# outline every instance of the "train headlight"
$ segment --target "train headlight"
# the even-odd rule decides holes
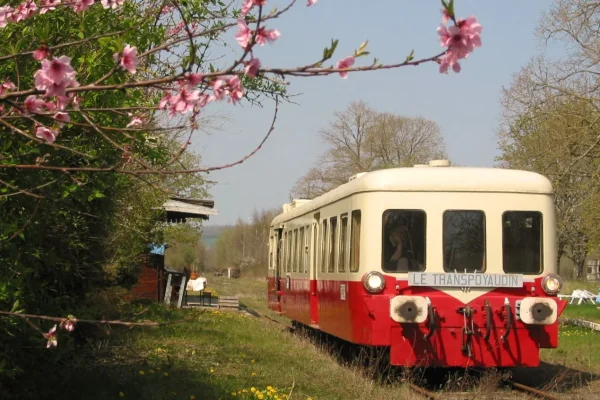
[[[385,287],[385,280],[384,276],[380,273],[376,271],[372,271],[363,276],[363,284],[366,290],[371,293],[378,293],[382,291]]]
[[[562,278],[556,274],[552,273],[545,276],[542,281],[542,289],[549,295],[556,295],[561,289],[563,285]]]

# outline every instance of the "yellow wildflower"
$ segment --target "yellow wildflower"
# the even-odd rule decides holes
[[[169,375],[169,373],[168,372],[164,372],[163,376],[164,375],[166,377],[170,376]]]
[[[231,394],[232,396],[236,396],[236,392],[232,392]]]
[[[252,374],[252,376],[256,376],[256,372],[252,372],[251,376]]]
[[[142,370],[140,370],[139,373],[139,375],[143,375],[146,373]]]
[[[255,363],[255,362],[254,358],[252,361],[251,359],[251,363]]]
[[[191,395],[190,398],[190,400],[194,400],[197,398],[193,395]]]
[[[119,396],[122,397],[126,396],[125,395],[123,392],[119,392]]]
[[[251,393],[252,391],[254,393],[256,390],[253,386],[251,389]]]

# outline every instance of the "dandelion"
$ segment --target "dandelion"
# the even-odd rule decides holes
[[[251,372],[253,373],[250,375],[255,376],[258,374],[256,372]]]
[[[252,387],[251,390],[252,393],[256,392],[256,388]]]
[[[214,373],[214,369],[212,368],[210,368],[210,372],[211,374]]]

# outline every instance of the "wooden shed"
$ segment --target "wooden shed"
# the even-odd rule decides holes
[[[150,244],[148,253],[145,256],[138,277],[138,281],[132,288],[130,292],[133,298],[138,299],[145,299],[153,301],[161,301],[164,297],[166,285],[166,281],[164,265],[164,256],[169,244]],[[214,208],[214,201],[210,200],[196,199],[189,199],[178,197],[171,197],[162,207],[166,212],[165,218],[166,222],[175,223],[183,223],[189,218],[199,218],[203,220],[208,220],[210,216],[214,216],[218,215],[218,210]]]

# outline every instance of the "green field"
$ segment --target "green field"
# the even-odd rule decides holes
[[[333,354],[303,335],[290,333],[283,325],[245,313],[170,309],[154,304],[134,320],[164,321],[191,318],[190,322],[155,328],[111,329],[110,334],[86,348],[78,363],[62,365],[52,371],[39,371],[29,377],[37,383],[29,389],[42,388],[51,398],[51,393],[65,399],[275,399],[305,400],[310,399],[403,399],[422,398],[407,389],[401,378],[387,384],[375,383],[364,374],[364,369],[338,362]],[[512,372],[525,382],[540,385],[548,389],[570,392],[569,399],[575,399],[577,394],[585,397],[598,388],[595,374],[600,374],[600,335],[581,328],[563,327],[560,333],[560,348],[542,350],[543,366],[539,369]],[[284,318],[269,313],[266,306],[265,279],[233,279],[210,277],[208,284],[220,294],[240,296],[241,304],[285,322]],[[472,393],[471,398],[486,398],[483,393],[493,391],[497,377],[491,373],[486,379],[465,389]],[[589,314],[595,312],[592,307],[568,306],[568,314]],[[138,304],[129,311],[130,316],[148,307]],[[527,398],[518,393],[515,398]],[[32,396],[37,399],[46,397]]]

